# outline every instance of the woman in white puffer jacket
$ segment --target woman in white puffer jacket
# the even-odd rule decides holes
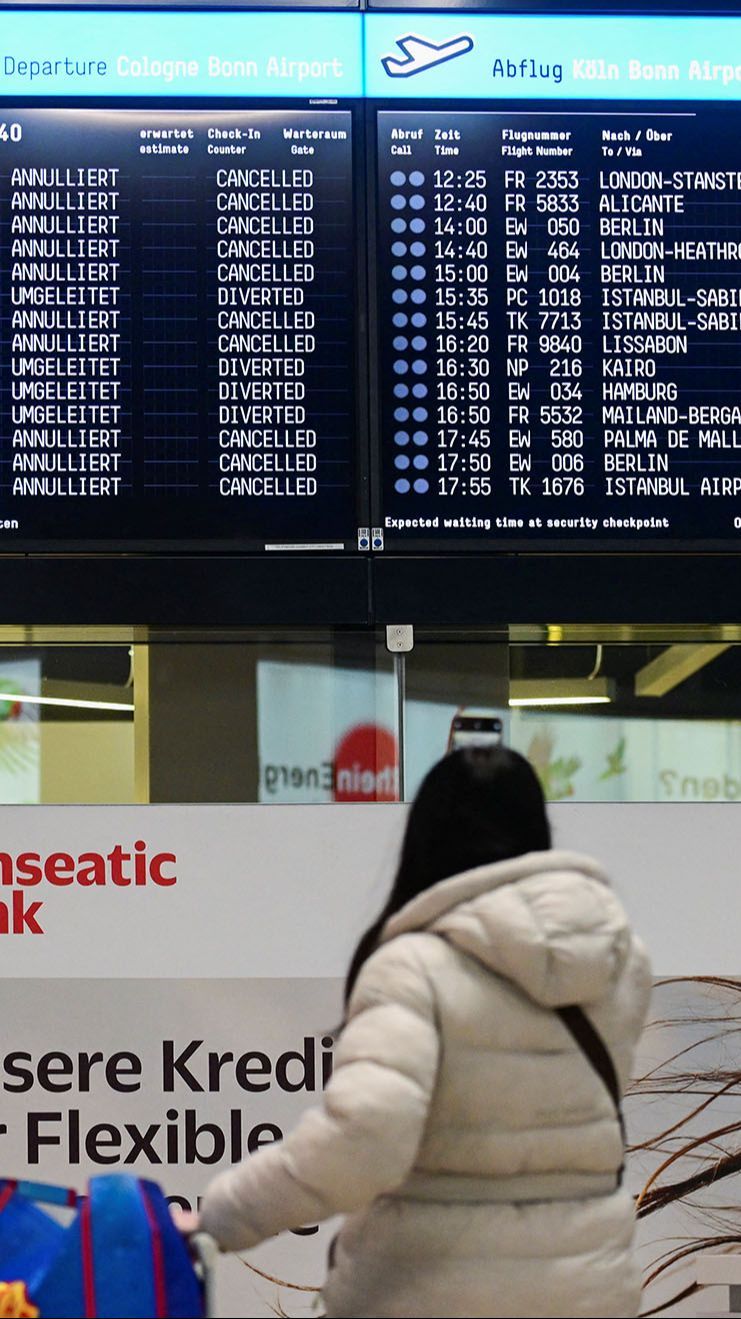
[[[633,1201],[619,1181],[624,1145],[612,1087],[624,1086],[648,1005],[651,981],[648,959],[599,865],[586,857],[552,850],[541,787],[526,760],[510,750],[455,751],[431,770],[411,807],[398,872],[383,914],[360,942],[348,974],[346,1018],[322,1107],[309,1111],[285,1141],[260,1151],[214,1181],[202,1203],[200,1225],[226,1249],[245,1249],[284,1229],[348,1214],[335,1246],[323,1296],[328,1316],[594,1316],[636,1316],[640,1281],[632,1255]],[[577,1006],[586,1014],[588,1039],[580,1045],[558,1010]]]

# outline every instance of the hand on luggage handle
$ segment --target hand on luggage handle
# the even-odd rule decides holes
[[[171,1215],[174,1222],[181,1234],[189,1238],[198,1232],[199,1226],[199,1217],[197,1212],[183,1209],[177,1204],[171,1204],[170,1209]]]

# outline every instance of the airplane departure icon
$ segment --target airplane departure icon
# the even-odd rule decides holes
[[[471,51],[474,45],[473,38],[467,34],[461,34],[446,41],[437,43],[411,33],[398,39],[396,43],[405,58],[392,54],[383,57],[381,62],[388,77],[409,77]]]

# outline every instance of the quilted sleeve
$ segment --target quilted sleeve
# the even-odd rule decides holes
[[[358,1209],[402,1183],[413,1165],[422,1137],[436,1079],[439,1050],[434,991],[425,971],[422,943],[431,936],[403,935],[382,946],[363,966],[350,1003],[349,1018],[338,1043],[333,1076],[323,1096],[323,1104],[308,1111],[293,1132],[280,1143],[261,1150],[230,1171],[218,1176],[209,1188],[201,1208],[201,1227],[216,1238],[223,1249],[245,1249],[280,1231]]]

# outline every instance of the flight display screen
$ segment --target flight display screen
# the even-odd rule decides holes
[[[376,230],[380,380],[379,420],[384,526],[388,540],[499,545],[734,541],[741,531],[741,176],[735,147],[741,127],[739,105],[711,101],[741,85],[741,68],[702,59],[703,45],[653,19],[609,45],[597,39],[596,19],[551,20],[561,40],[550,40],[548,18],[501,26],[506,39],[482,47],[496,20],[426,26],[427,44],[410,35],[382,65],[395,90],[376,114],[378,208]],[[485,82],[491,91],[487,102],[477,96]]]
[[[34,538],[69,541],[200,542],[257,548],[357,546],[360,477],[357,462],[356,250],[352,110],[337,97],[308,97],[309,90],[332,91],[344,68],[339,52],[317,61],[291,15],[277,15],[261,62],[254,59],[254,15],[223,15],[220,53],[183,60],[161,58],[153,35],[148,56],[124,40],[117,59],[42,63],[5,56],[6,81],[43,91],[45,79],[90,87],[88,103],[49,107],[17,100],[3,108],[0,135],[0,475],[1,545]],[[117,72],[123,102],[91,105],[99,66]],[[187,105],[131,103],[164,83],[165,90],[199,95]],[[237,109],[222,93],[251,78],[257,92]],[[244,58],[233,19],[244,21],[252,59]],[[165,35],[178,15],[157,15]]]
[[[356,519],[351,448],[354,424],[352,114],[337,110],[135,111],[9,109],[10,140],[2,150],[4,181],[0,218],[6,238],[0,258],[0,314],[7,328],[0,372],[0,424],[5,441],[0,493],[27,533],[105,537],[115,516],[118,535],[187,537],[315,538],[318,527],[331,527],[334,540],[351,534]],[[310,142],[312,155],[293,154]]]
[[[390,110],[379,114],[379,268],[383,395],[384,509],[405,530],[535,538],[733,537],[741,526],[741,177],[723,109],[601,109],[578,114]]]
[[[73,12],[16,10],[1,14],[0,107],[0,553],[39,547],[434,552],[451,550],[736,547],[741,533],[741,113],[741,17],[430,13],[98,12],[82,29]]]

